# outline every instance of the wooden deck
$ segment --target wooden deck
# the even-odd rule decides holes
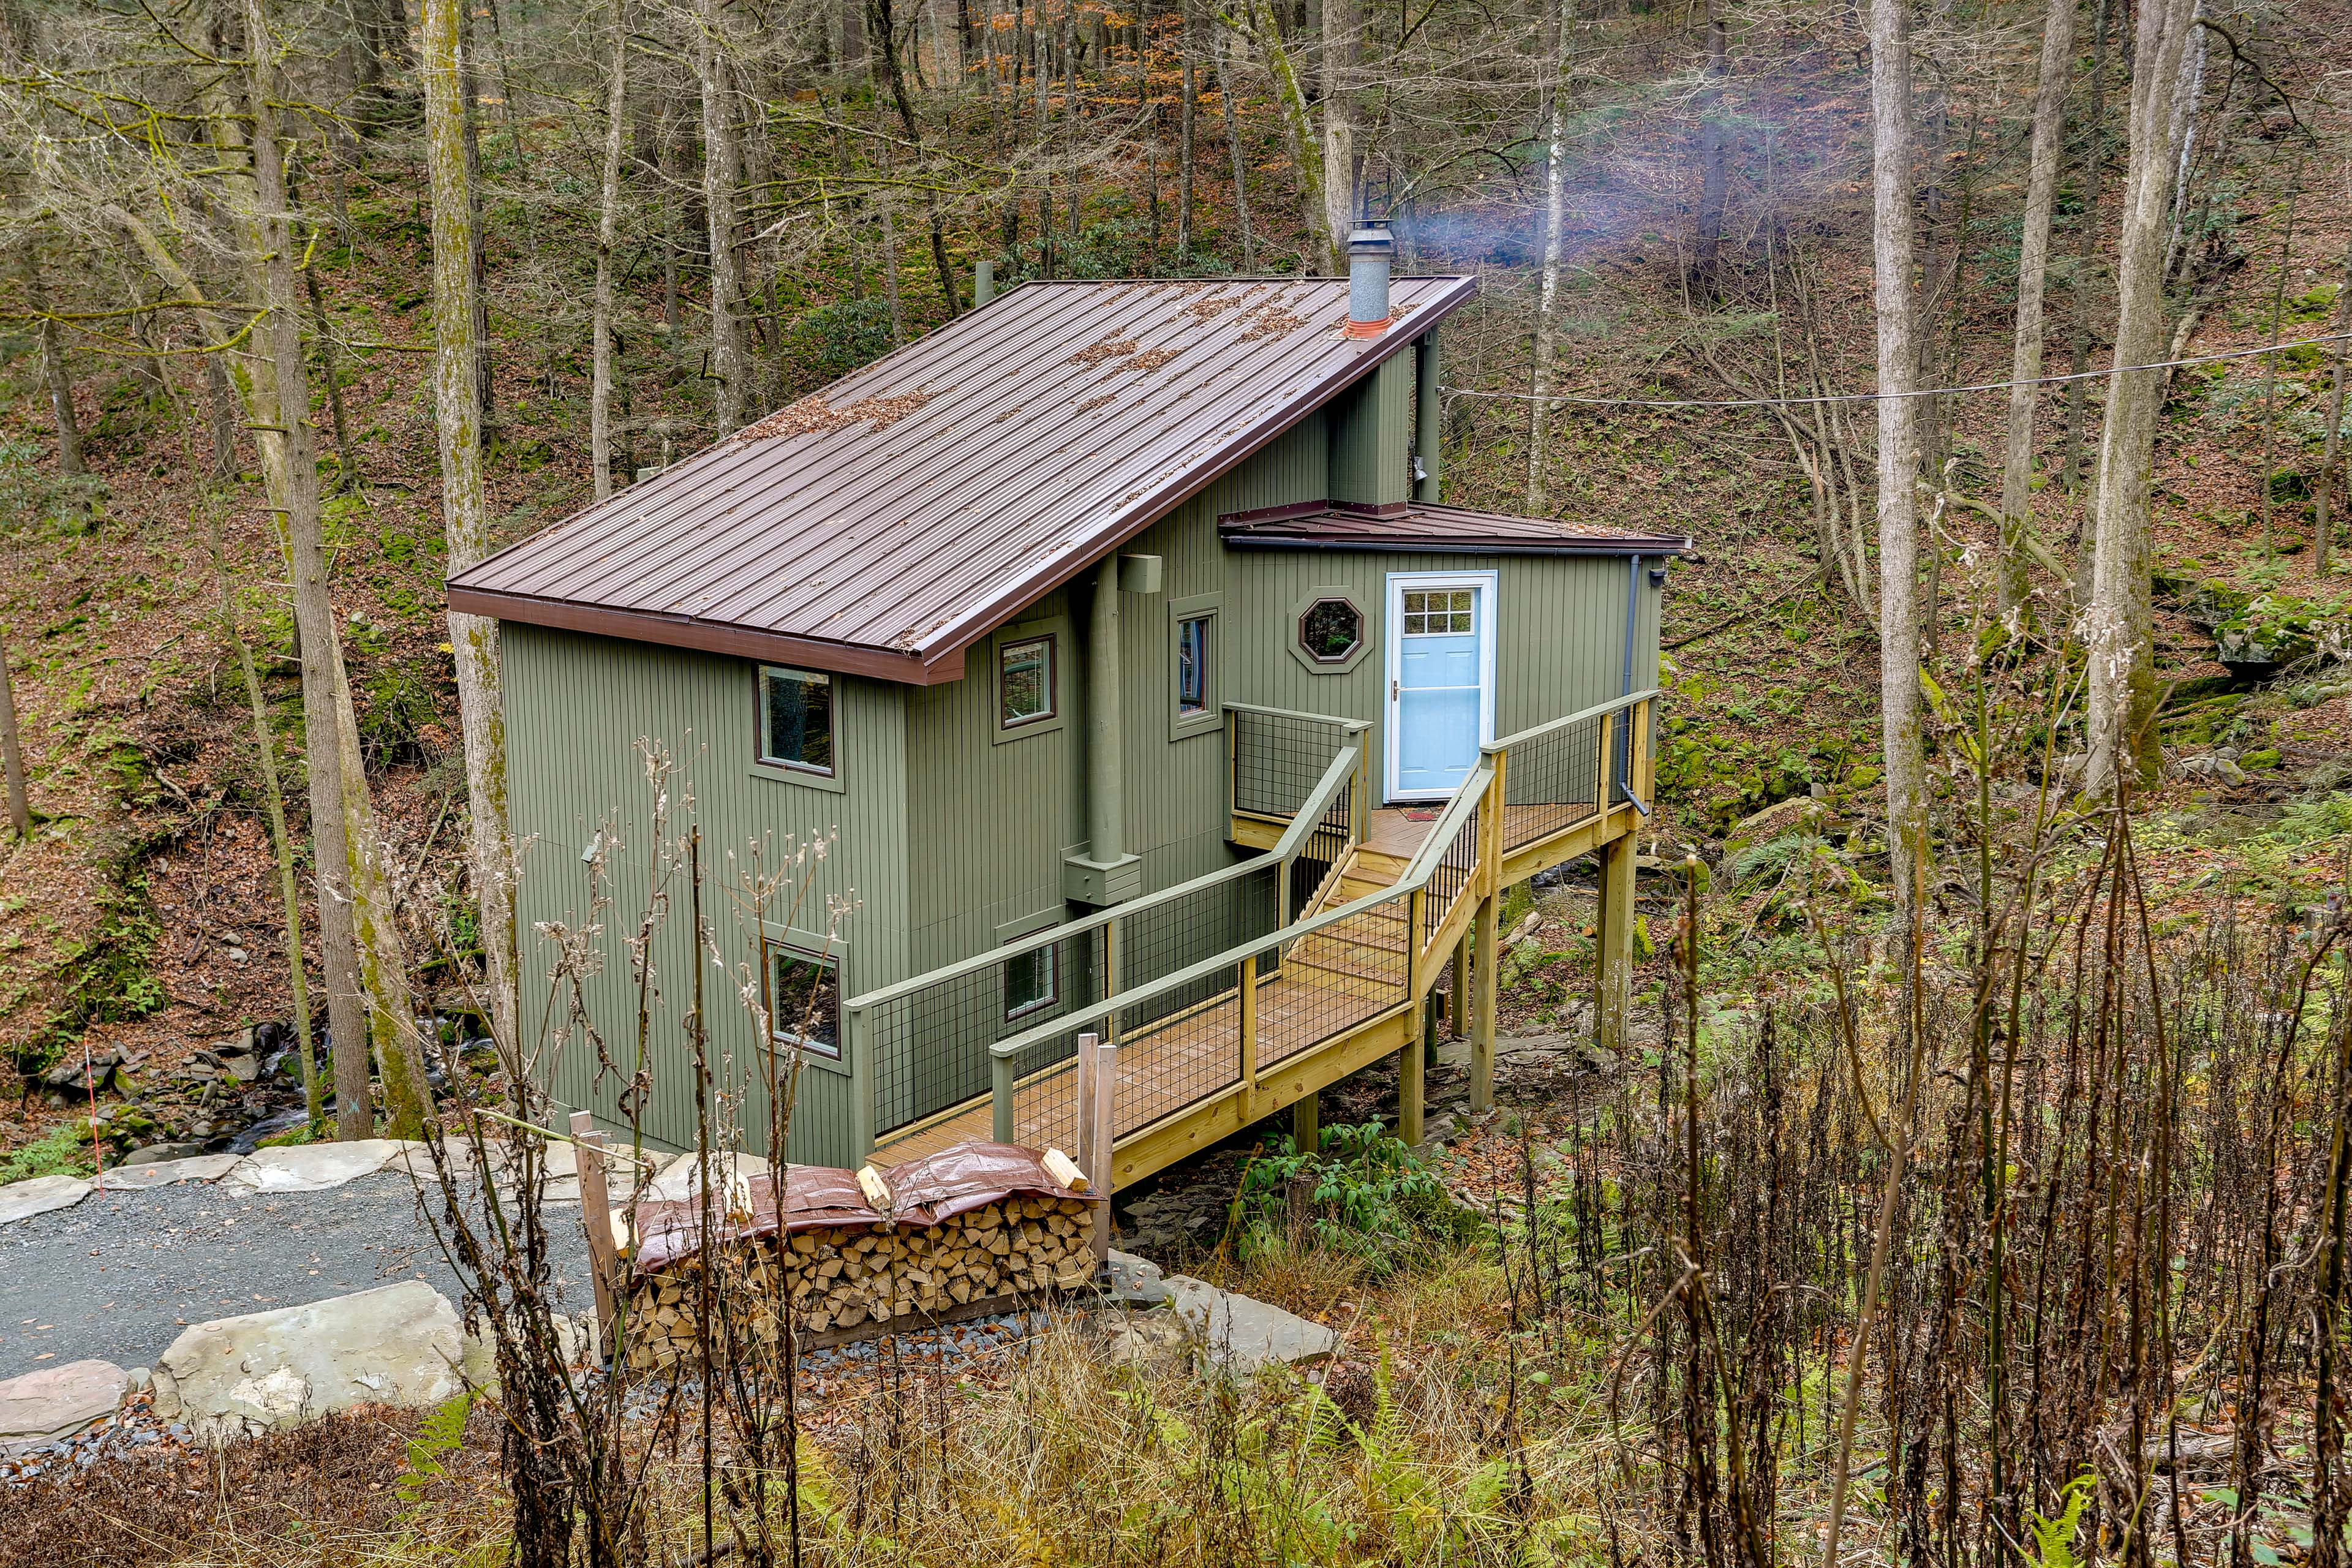
[[[1119,1039],[1114,1181],[1122,1186],[1193,1153],[1419,1038],[1412,1003],[1467,934],[1479,898],[1475,883],[1424,933],[1408,931],[1407,894],[1295,942],[1276,973],[1259,977],[1256,997],[1256,1060],[1244,1063],[1244,1030],[1237,986]],[[1506,806],[1500,865],[1480,874],[1504,885],[1633,834],[1640,821],[1630,805],[1600,811],[1587,803]],[[1444,806],[1433,804],[1375,809],[1349,861],[1327,884],[1316,907],[1328,909],[1376,894],[1401,875],[1436,824]],[[1016,1085],[1013,1137],[1021,1145],[1077,1149],[1076,1063],[1064,1061]],[[878,1139],[873,1159],[893,1163],[993,1135],[993,1107],[985,1095]],[[1288,824],[1285,819],[1236,816],[1231,833],[1235,844],[1271,849]]]
[[[1402,916],[1375,908],[1300,941],[1286,955],[1279,972],[1257,981],[1257,1066],[1262,1072],[1409,1001],[1409,965]],[[1244,1080],[1238,985],[1170,1018],[1130,1033],[1120,1039],[1117,1138],[1127,1137]],[[1066,1061],[1028,1078],[1015,1089],[1014,1142],[1029,1147],[1076,1150],[1076,1064]],[[985,1097],[879,1140],[874,1159],[895,1163],[992,1135],[992,1106]]]

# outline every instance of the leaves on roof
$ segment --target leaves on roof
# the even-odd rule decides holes
[[[1139,353],[1118,368],[1139,373],[1157,369],[1178,357],[1179,351],[1171,348],[1157,348]]]
[[[1132,339],[1114,340],[1105,339],[1089,345],[1069,355],[1066,363],[1085,367],[1091,366],[1108,359],[1134,354],[1139,345]]]
[[[1305,318],[1283,310],[1278,304],[1268,302],[1245,313],[1256,317],[1249,329],[1241,334],[1240,341],[1244,342],[1287,334],[1307,324]]]
[[[1106,394],[1099,396],[1089,399],[1076,405],[1076,412],[1083,413],[1089,412],[1115,402],[1115,395]]]
[[[927,388],[893,397],[866,397],[839,408],[829,407],[822,394],[813,394],[737,432],[736,440],[747,441],[835,432],[861,422],[868,422],[872,432],[878,433],[926,405],[935,394]]]
[[[1183,313],[1206,321],[1211,320],[1241,303],[1236,298],[1219,296],[1209,296],[1193,301],[1182,308]]]

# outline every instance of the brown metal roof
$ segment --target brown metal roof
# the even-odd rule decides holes
[[[1466,277],[1396,279],[1391,327],[1373,339],[1345,338],[1346,279],[1239,279],[1028,283],[791,406],[456,575],[449,584],[453,610],[930,684],[961,677],[963,649],[1024,605],[1084,570],[1426,331],[1475,291]]]
[[[1262,548],[1397,549],[1444,552],[1496,553],[1683,554],[1694,548],[1689,536],[1641,534],[1574,520],[1529,518],[1437,504],[1414,503],[1378,508],[1318,502],[1227,514],[1219,519],[1220,536],[1228,545]]]

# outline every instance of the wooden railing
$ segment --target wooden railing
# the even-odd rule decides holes
[[[1622,803],[1648,811],[1653,689],[1622,697],[1487,744],[1402,874],[1388,887],[1332,909],[1315,910],[1362,839],[1369,818],[1368,724],[1228,705],[1228,742],[1239,712],[1341,726],[1342,738],[1290,812],[1272,852],[850,1000],[845,1009],[855,1071],[877,1137],[961,1110],[985,1092],[995,1138],[1011,1142],[1025,1122],[1076,1128],[1076,1079],[1066,1069],[1080,1033],[1137,1037],[1232,1006],[1232,1043],[1183,1069],[1195,1076],[1152,1097],[1122,1092],[1120,1135],[1239,1088],[1255,1101],[1267,1063],[1261,997],[1302,942],[1343,941],[1349,922],[1398,916],[1408,937],[1400,973],[1350,975],[1317,965],[1313,1038],[1285,1040],[1290,1057],[1422,1001],[1484,901],[1498,894],[1505,874]],[[1040,952],[1070,953],[1083,947],[1092,956],[1093,994],[1082,1006],[1055,1003],[1050,1016],[1007,1034],[1003,1015],[978,1005],[1001,993],[1008,967]],[[1264,923],[1244,916],[1238,940],[1195,959],[1176,947],[1151,948],[1139,931],[1213,930],[1227,894],[1246,889],[1268,913]],[[892,1073],[985,1055],[985,1086],[961,1076],[961,1094],[906,1097]],[[1301,868],[1311,868],[1314,886],[1297,886]]]

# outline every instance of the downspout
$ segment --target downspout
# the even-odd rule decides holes
[[[1088,658],[1087,747],[1088,858],[1099,867],[1109,867],[1123,858],[1123,773],[1121,752],[1119,637],[1120,560],[1116,551],[1103,560],[1098,572],[1090,619]]]
[[[1643,558],[1638,552],[1630,557],[1620,699],[1630,696],[1633,689],[1633,653],[1638,624],[1638,594]],[[1630,784],[1633,731],[1629,710],[1622,710],[1626,716],[1620,721],[1616,766],[1616,787],[1623,798],[1634,805],[1641,816],[1647,818],[1652,809],[1633,793]]]
[[[1415,345],[1417,402],[1415,447],[1412,458],[1415,499],[1423,504],[1440,502],[1442,458],[1442,405],[1439,389],[1437,332],[1434,329],[1422,335]]]

